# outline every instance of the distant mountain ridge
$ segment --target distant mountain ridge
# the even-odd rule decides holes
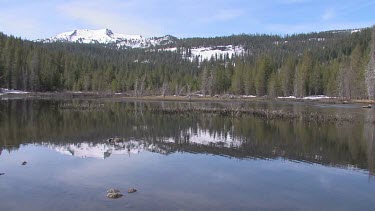
[[[69,42],[90,44],[94,44],[115,45],[120,48],[122,47],[129,48],[147,48],[156,46],[172,44],[176,42],[177,38],[169,35],[158,37],[146,38],[141,35],[130,35],[118,33],[114,33],[112,30],[108,29],[91,30],[87,29],[80,30],[76,30],[62,33],[50,38],[44,39],[39,39],[36,41],[45,43],[58,42]]]
[[[197,58],[199,61],[208,60],[212,58],[217,58],[221,56],[226,56],[231,59],[235,55],[244,55],[251,54],[255,44],[256,45],[262,44],[265,40],[257,39],[257,35],[247,35],[245,34],[219,37],[209,38],[178,38],[170,35],[166,35],[161,37],[153,37],[147,38],[141,35],[132,35],[116,33],[109,29],[100,29],[96,30],[82,29],[62,33],[50,38],[35,40],[38,42],[48,43],[59,42],[79,43],[90,44],[100,44],[107,46],[124,49],[145,49],[154,47],[162,51],[169,51],[181,54],[182,58],[187,58],[191,61]],[[304,41],[313,42],[324,42],[327,36],[329,37],[334,34],[350,34],[359,32],[363,29],[347,29],[345,30],[337,30],[315,33],[305,34]],[[287,44],[294,41],[301,41],[300,38],[295,39],[296,34],[286,37],[267,35],[270,37],[271,45],[278,45]],[[247,41],[252,40],[250,43]]]

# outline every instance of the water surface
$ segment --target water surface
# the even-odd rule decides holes
[[[375,143],[374,110],[365,110],[356,105],[330,105],[315,103],[261,102],[255,103],[224,103],[122,102],[27,100],[9,100],[0,102],[0,173],[6,173],[0,177],[0,210],[210,210],[374,210],[375,180],[372,176],[375,172]],[[310,122],[272,120],[267,121],[250,117],[237,118],[208,115],[165,115],[148,112],[151,107],[184,107],[188,106],[225,107],[246,107],[288,110],[292,112],[308,112],[349,113],[356,117],[355,123],[344,122],[325,124]],[[126,194],[123,198],[112,200],[106,198],[106,189],[117,188],[125,192],[131,187],[139,190],[133,194]],[[116,142],[107,140],[116,137]],[[24,161],[29,163],[24,166],[20,165]]]

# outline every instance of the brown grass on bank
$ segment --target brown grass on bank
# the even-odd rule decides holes
[[[207,102],[211,101],[216,102],[227,102],[238,101],[242,102],[269,101],[274,101],[297,102],[315,102],[331,104],[345,104],[350,103],[371,104],[375,104],[375,101],[366,99],[360,100],[349,100],[336,98],[307,100],[305,99],[283,99],[264,97],[248,97],[232,95],[212,96],[200,97],[202,96],[193,96],[190,98],[186,96],[157,96],[153,95],[151,96],[135,97],[128,93],[121,93],[99,92],[35,92],[37,93],[17,94],[8,94],[0,95],[0,98],[10,98],[8,99],[17,98],[46,99],[114,99],[130,100],[149,101],[174,101],[197,102]]]
[[[276,119],[283,120],[299,120],[311,122],[322,122],[326,123],[331,122],[351,122],[355,120],[353,116],[349,114],[332,114],[313,112],[305,112],[295,113],[287,111],[279,110],[255,109],[243,109],[220,108],[152,108],[151,112],[164,114],[169,115],[185,115],[189,116],[194,115],[207,114],[223,116],[229,116],[236,117],[247,116],[256,117],[268,120],[272,120]]]

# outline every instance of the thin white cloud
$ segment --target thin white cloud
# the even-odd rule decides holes
[[[281,3],[286,4],[297,4],[310,2],[312,0],[282,0]]]
[[[345,6],[342,8],[341,7],[341,12],[343,13],[350,14],[358,11],[364,8],[368,8],[369,6],[371,9],[371,6],[375,5],[375,1],[369,1],[364,3],[360,2],[359,3],[355,1],[354,4],[355,5]]]
[[[300,33],[316,32],[323,31],[334,30],[347,29],[364,28],[373,25],[373,23],[369,22],[346,22],[324,23],[317,23],[313,23],[291,24],[271,24],[265,25],[265,29],[266,29],[271,32],[278,32],[282,35]]]
[[[321,18],[323,19],[321,20],[327,21],[332,19],[336,16],[336,12],[332,9],[327,9],[329,10],[326,10],[323,14]]]
[[[365,8],[371,8],[374,4],[375,6],[375,1],[362,2],[358,1],[359,2],[354,2],[350,4],[344,4],[334,9],[330,8],[325,11],[321,17],[324,20],[330,20],[337,17],[341,18],[347,16],[351,16],[352,14],[357,12]]]
[[[24,13],[22,12],[28,13],[22,8],[18,8],[17,10],[13,9],[4,11],[1,11],[0,26],[0,32],[3,32],[7,34],[11,34],[17,36],[21,36],[22,38],[29,37],[35,37],[38,32],[35,30],[40,26],[39,22],[36,17],[32,16],[33,15],[24,16],[18,15]]]
[[[224,10],[215,11],[215,14],[209,14],[209,16],[206,14],[199,17],[198,21],[202,23],[211,23],[222,22],[232,20],[242,16],[244,13],[244,11],[240,9],[222,9]]]
[[[58,7],[58,8],[62,15],[75,21],[83,22],[83,25],[87,25],[92,27],[96,29],[101,28],[109,28],[117,32],[132,34],[151,35],[160,35],[160,31],[154,26],[151,23],[142,21],[142,19],[138,18],[133,15],[126,15],[131,12],[134,1],[128,1],[124,3],[120,1],[112,2],[110,6],[108,6],[108,2],[101,0],[97,1],[79,0],[77,1],[72,1],[64,4]],[[117,7],[113,7],[114,4]]]

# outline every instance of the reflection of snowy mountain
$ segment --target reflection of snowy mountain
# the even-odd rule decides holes
[[[191,129],[185,132],[181,132],[181,135],[180,140],[188,140],[190,144],[194,144],[208,146],[212,146],[230,148],[235,148],[239,147],[242,143],[240,140],[232,138],[229,133],[220,133],[222,134],[216,133],[210,133],[209,131],[203,130],[201,130],[195,131]],[[172,138],[170,138],[165,140],[167,142],[173,143],[176,141]]]
[[[87,142],[76,144],[58,145],[46,143],[42,144],[61,153],[61,154],[70,155],[82,158],[97,158],[104,159],[112,155],[125,155],[138,154],[141,152],[146,151],[155,152],[161,154],[169,154],[175,152],[176,148],[172,145],[182,142],[192,145],[216,147],[221,148],[238,148],[242,143],[238,140],[234,140],[230,138],[229,134],[225,135],[221,134],[211,134],[207,131],[199,130],[195,132],[191,129],[181,133],[181,137],[176,138],[162,138],[154,141],[134,140],[127,140],[120,138],[109,139],[104,142],[98,143],[89,143]]]
[[[99,158],[104,159],[112,155],[124,155],[137,154],[145,150],[145,146],[142,142],[134,141],[128,141],[128,142],[109,144],[111,143],[81,143],[77,144],[59,145],[48,145],[48,147],[53,149],[61,153],[66,155],[70,155],[83,158]]]

